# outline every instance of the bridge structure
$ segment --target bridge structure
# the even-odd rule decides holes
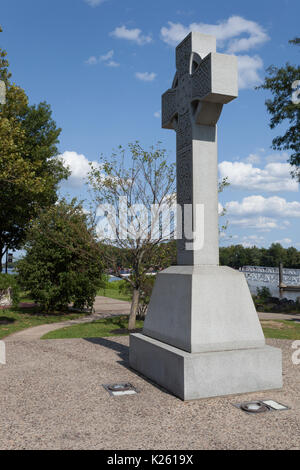
[[[249,281],[256,281],[264,283],[270,283],[272,284],[279,283],[279,268],[275,267],[248,266],[247,266],[244,266],[239,270],[243,272],[248,282]],[[283,268],[283,283],[289,286],[300,286],[300,269]]]

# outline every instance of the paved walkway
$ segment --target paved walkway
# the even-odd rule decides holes
[[[130,310],[130,302],[108,298],[101,296],[97,296],[94,305],[94,313],[86,317],[74,320],[43,325],[23,330],[9,336],[4,340],[7,342],[20,340],[31,341],[39,339],[46,334],[52,331],[79,323],[85,323],[97,320],[98,319],[116,315],[129,314]],[[300,315],[294,315],[275,313],[258,313],[260,319],[263,320],[300,320]]]
[[[130,312],[130,302],[126,301],[118,300],[105,297],[101,296],[97,296],[95,300],[94,307],[95,313],[102,314],[129,314]]]
[[[129,314],[130,310],[130,302],[112,299],[100,296],[97,296],[94,304],[94,314],[79,319],[42,325],[20,331],[5,338],[5,342],[16,341],[31,341],[39,339],[46,334],[52,331],[79,323],[86,323],[94,321],[98,319],[118,315]]]
[[[291,314],[275,313],[259,312],[258,315],[260,320],[289,320],[300,321],[300,314]]]

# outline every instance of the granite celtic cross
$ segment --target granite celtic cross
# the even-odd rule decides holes
[[[216,125],[224,105],[238,96],[237,75],[237,60],[235,56],[216,53],[216,38],[196,32],[192,32],[176,47],[176,67],[177,71],[171,88],[162,95],[162,127],[176,130],[177,158],[177,202],[182,208],[186,204],[192,205],[193,230],[200,236],[201,230],[203,241],[203,249],[186,250],[186,244],[187,240],[182,229],[183,238],[177,241],[177,261],[179,265],[217,265],[219,261],[218,206],[218,173],[217,150],[217,136]],[[203,207],[201,226],[196,222],[199,215],[196,207]],[[185,210],[182,210],[182,223],[184,227]]]
[[[245,393],[282,387],[282,363],[281,350],[267,345],[244,274],[227,266],[219,266],[218,227],[218,175],[216,126],[224,104],[229,102],[237,96],[237,59],[233,56],[216,53],[216,41],[214,37],[192,32],[176,49],[176,73],[172,88],[162,96],[162,126],[176,130],[177,137],[177,207],[189,205],[188,219],[193,221],[192,233],[186,233],[184,239],[178,240],[177,265],[168,267],[158,273],[149,303],[142,333],[130,334],[129,365],[141,374],[185,400]],[[202,244],[194,243],[199,231]]]

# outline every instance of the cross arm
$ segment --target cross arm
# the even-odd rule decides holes
[[[174,129],[173,123],[173,119],[174,119],[177,113],[176,104],[176,89],[168,89],[162,96],[162,127],[165,128],[170,129]]]
[[[237,59],[235,56],[231,55],[215,53],[211,53],[202,60],[192,75],[192,101],[198,100],[221,104],[225,104],[236,98],[238,95],[238,84]]]

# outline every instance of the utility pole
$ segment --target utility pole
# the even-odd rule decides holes
[[[280,263],[279,266],[279,288],[282,289],[286,286],[283,281],[283,263]]]

